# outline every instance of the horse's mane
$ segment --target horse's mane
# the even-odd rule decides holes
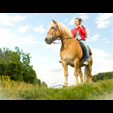
[[[72,38],[72,33],[71,32],[67,26],[59,22],[57,22],[59,28],[61,32],[64,32],[68,34],[70,38],[71,36]],[[52,27],[56,25],[52,22],[51,22],[48,28],[48,30]]]

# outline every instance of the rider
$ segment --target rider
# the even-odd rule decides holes
[[[82,42],[83,46],[84,45],[85,52],[86,62],[85,60],[84,64],[88,65],[88,61],[90,60],[89,51],[89,47],[86,42],[85,39],[86,31],[83,25],[81,25],[82,19],[80,18],[75,18],[75,22],[74,20],[75,24],[75,28],[71,30],[71,32],[73,36],[74,37],[76,37],[74,38],[80,42]]]

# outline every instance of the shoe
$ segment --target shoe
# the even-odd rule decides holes
[[[87,60],[83,63],[86,65],[88,65],[88,60]]]

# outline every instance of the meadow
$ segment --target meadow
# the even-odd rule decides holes
[[[10,78],[7,78],[7,79],[0,81],[0,100],[113,100],[113,79],[106,79],[95,82],[89,83],[91,84],[86,83],[75,86],[69,86],[65,88],[47,88],[47,86],[43,85],[39,86],[38,84],[32,85],[34,84],[29,83],[14,81],[10,80]]]

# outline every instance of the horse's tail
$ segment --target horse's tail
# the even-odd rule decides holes
[[[90,48],[89,49],[89,54],[92,55],[92,52]]]

